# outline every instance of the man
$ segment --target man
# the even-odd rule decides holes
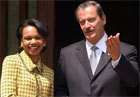
[[[114,36],[110,36],[109,38],[104,30],[104,27],[106,23],[106,17],[103,11],[101,5],[94,1],[86,1],[79,5],[76,10],[76,17],[79,23],[84,35],[86,39],[79,42],[73,44],[62,49],[60,53],[59,63],[58,65],[57,72],[55,72],[55,91],[54,89],[55,96],[88,96],[97,97],[112,96],[110,97],[117,96],[125,96],[126,92],[125,88],[126,86],[131,87],[135,87],[139,82],[139,74],[137,58],[137,52],[135,47],[131,45],[124,43],[120,42],[119,38],[120,34],[118,33]],[[96,48],[93,51],[92,48]]]

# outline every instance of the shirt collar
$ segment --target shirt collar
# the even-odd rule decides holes
[[[102,51],[105,53],[106,53],[106,46],[105,42],[108,36],[107,36],[106,32],[104,32],[104,36],[94,45],[97,47]],[[93,45],[94,44],[90,43],[87,39],[86,41],[87,49],[88,51]]]
[[[36,63],[38,64],[34,64],[30,58],[25,52],[24,50],[18,55],[20,55],[23,61],[23,65],[24,64],[26,69],[31,72],[36,68],[37,68],[39,72],[42,72],[42,68],[43,68],[41,64],[41,59]]]

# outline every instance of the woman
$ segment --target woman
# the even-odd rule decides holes
[[[28,19],[30,20],[25,20],[25,22],[18,27],[17,32],[17,37],[20,43],[22,49],[16,54],[7,56],[4,60],[2,65],[3,65],[2,69],[1,88],[1,96],[4,97],[48,97],[53,96],[53,87],[54,75],[52,70],[44,64],[41,62],[40,53],[44,51],[46,47],[46,39],[48,34],[46,26],[40,21],[36,19]]]

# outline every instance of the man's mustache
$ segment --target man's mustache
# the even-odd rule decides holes
[[[84,29],[85,34],[86,33],[92,32],[96,29],[89,28],[88,29]]]

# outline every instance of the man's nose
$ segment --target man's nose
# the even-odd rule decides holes
[[[87,20],[85,23],[85,27],[88,28],[90,27],[90,24]]]

